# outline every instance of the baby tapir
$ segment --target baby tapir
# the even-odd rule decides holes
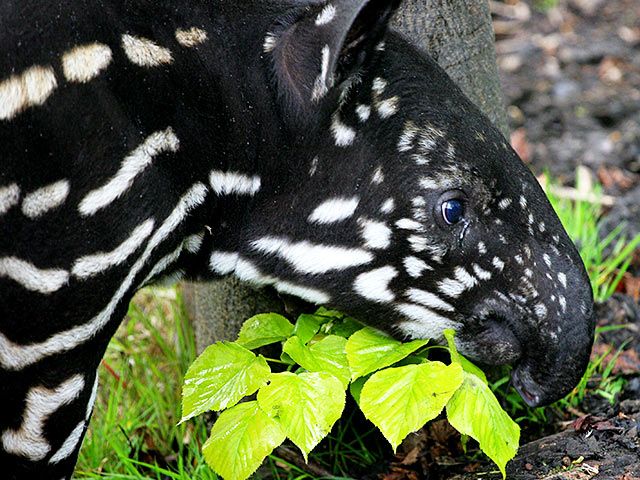
[[[513,384],[531,406],[561,398],[577,383],[587,363],[593,336],[592,291],[580,258],[537,183],[502,136],[429,57],[386,28],[399,0],[269,0],[265,1],[69,0],[58,1],[8,0],[0,3],[0,344],[0,470],[3,479],[69,479],[96,399],[96,368],[135,291],[163,275],[205,278],[228,275],[347,312],[400,338],[440,338],[444,328],[455,328],[461,352],[486,364],[514,364]]]

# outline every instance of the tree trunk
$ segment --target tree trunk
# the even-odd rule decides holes
[[[471,99],[507,137],[508,131],[504,105],[497,69],[493,29],[487,0],[404,0],[403,5],[392,23],[393,27],[418,47],[429,53],[444,69]],[[203,284],[185,283],[183,290],[187,310],[193,321],[199,352],[208,345],[222,339],[234,339],[243,321],[256,313],[273,311],[282,312],[286,309],[272,289],[256,290],[233,279],[229,279]]]

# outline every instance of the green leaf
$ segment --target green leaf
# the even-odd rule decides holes
[[[394,364],[401,360],[428,343],[428,340],[415,340],[408,343],[403,343],[394,339],[378,330],[368,327],[353,334],[348,340],[346,346],[346,352],[351,374],[351,379],[353,380]]]
[[[501,407],[495,396],[488,386],[479,377],[465,371],[463,384],[453,396],[447,405],[447,415],[450,423],[458,431],[475,439],[480,445],[481,450],[497,464],[504,478],[506,477],[505,466],[516,454],[518,449],[520,433],[520,428]]]
[[[242,324],[237,341],[241,345],[250,350],[266,345],[282,341],[290,337],[293,331],[294,327],[286,318],[281,315],[274,313],[267,313],[253,316]]]
[[[327,319],[319,316],[307,314],[301,314],[298,318],[293,331],[293,335],[297,335],[304,344],[308,343],[318,332],[322,324],[326,323]]]
[[[351,382],[349,386],[349,390],[352,396],[358,405],[360,405],[360,400],[362,389],[370,377],[369,375],[365,377],[361,377]]]
[[[331,323],[327,333],[343,337],[348,338],[356,332],[363,328],[363,324],[350,317],[347,317],[341,320],[336,320]]]
[[[210,437],[205,443],[202,449],[206,461],[215,472],[227,480],[244,480],[257,470],[266,456],[270,453],[285,440],[285,434],[279,422],[268,415],[260,408],[257,401],[252,401],[237,405],[223,412],[213,426]]]
[[[270,369],[264,358],[234,343],[224,342],[219,342],[208,347],[196,360],[190,367],[185,377],[182,399],[182,422],[209,410],[222,410],[236,404],[245,396],[253,393],[265,384],[270,374]]]
[[[452,362],[460,363],[464,370],[479,377],[485,384],[489,384],[484,372],[478,367],[459,353],[456,348],[454,339],[455,333],[451,328],[444,331],[444,335],[447,341]]]
[[[261,408],[270,415],[278,418],[287,437],[300,448],[306,461],[308,453],[330,432],[333,425],[340,417],[345,405],[345,392],[342,383],[334,376],[328,373],[306,372],[298,375],[288,372],[271,375],[270,383],[259,390],[257,399]]]
[[[284,352],[290,356],[295,362],[306,370],[312,372],[324,372],[332,374],[341,381],[345,389],[349,382],[350,376],[345,350],[347,340],[341,337],[330,335],[315,343],[305,345],[298,336],[294,336],[288,339],[283,348]]]
[[[365,416],[377,426],[395,450],[408,434],[417,430],[429,421],[437,417],[463,381],[463,371],[458,363],[447,366],[440,362],[428,362],[418,365],[411,365],[395,368],[388,368],[373,374],[363,387],[360,398],[360,407]]]

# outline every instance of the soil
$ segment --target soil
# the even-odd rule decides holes
[[[577,168],[583,166],[604,186],[604,193],[612,197],[614,205],[606,207],[601,234],[605,235],[623,222],[629,236],[640,233],[640,0],[560,0],[554,8],[542,11],[537,7],[545,1],[504,0],[492,3],[497,40],[498,61],[509,114],[513,145],[535,173],[548,172],[567,186],[573,186]],[[507,466],[508,478],[525,480],[542,479],[601,479],[640,480],[640,304],[640,261],[634,261],[617,294],[605,303],[597,306],[598,325],[613,327],[598,337],[592,358],[604,356],[606,364],[611,361],[613,376],[624,379],[624,387],[609,400],[599,395],[595,384],[578,407],[562,413],[563,418],[550,418],[546,426],[523,424],[522,438],[529,443],[522,444],[517,457]],[[404,443],[394,463],[375,477],[386,480],[417,479],[500,479],[497,469],[479,454],[473,463],[462,451],[458,436],[444,420],[434,422]]]

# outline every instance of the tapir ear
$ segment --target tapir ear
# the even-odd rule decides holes
[[[265,51],[271,52],[278,91],[292,115],[296,117],[312,115],[334,87],[359,70],[365,69],[372,60],[388,26],[389,20],[402,0],[330,0],[326,2],[305,7],[295,18],[274,29],[265,40]]]

